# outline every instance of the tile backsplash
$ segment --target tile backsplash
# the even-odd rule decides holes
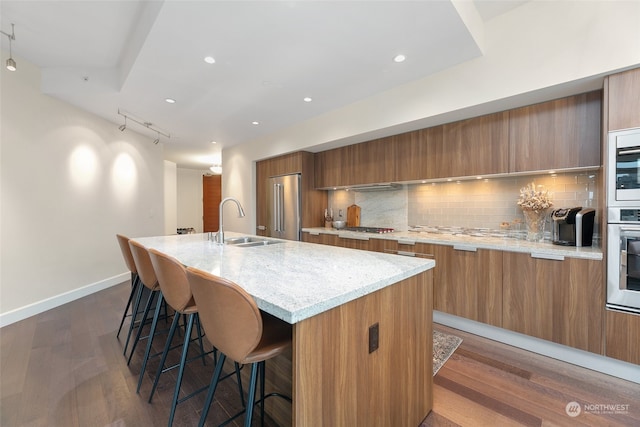
[[[373,226],[390,227],[403,231],[414,225],[478,227],[497,229],[502,221],[512,222],[516,218],[523,220],[523,214],[517,204],[520,189],[533,181],[536,186],[543,185],[550,193],[554,208],[579,206],[596,208],[598,204],[597,184],[600,171],[558,173],[552,175],[518,176],[474,180],[405,185],[400,190],[370,192],[366,193],[341,190],[329,191],[329,202],[336,218],[341,209],[346,220],[346,208],[353,203],[361,206],[361,226]],[[599,223],[600,212],[596,212],[596,223]]]

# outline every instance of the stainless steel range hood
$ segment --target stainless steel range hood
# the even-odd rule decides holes
[[[398,190],[402,188],[402,184],[390,183],[385,183],[383,184],[374,184],[358,186],[348,187],[350,191],[362,192],[385,191]]]

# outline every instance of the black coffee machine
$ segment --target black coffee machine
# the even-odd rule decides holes
[[[557,245],[572,246],[591,246],[592,242],[595,214],[595,209],[591,208],[574,207],[572,208],[561,208],[553,210],[551,216],[553,222],[552,227],[552,243]]]

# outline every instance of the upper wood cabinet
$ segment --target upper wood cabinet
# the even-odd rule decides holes
[[[259,235],[267,235],[266,230],[262,230],[261,226],[268,227],[267,207],[268,177],[297,173],[301,173],[301,215],[302,227],[318,227],[324,225],[323,211],[327,206],[328,192],[316,190],[314,168],[314,154],[307,152],[298,152],[256,162],[256,223],[259,228],[255,231]]]
[[[443,135],[442,142],[431,149],[429,153],[435,157],[435,170],[429,172],[429,178],[436,178],[470,176],[504,173],[508,173],[509,123],[509,112],[501,112],[443,125]]]
[[[640,68],[636,68],[628,71],[608,76],[605,82],[605,89],[608,84],[608,91],[605,90],[606,101],[608,108],[608,131],[640,127]]]
[[[503,253],[503,327],[521,333],[603,355],[603,338],[602,333],[605,301],[604,301],[602,261],[568,258],[562,261],[534,258],[529,254],[508,252]]]
[[[509,115],[509,132],[510,172],[519,172],[592,166],[597,167],[601,164],[600,155],[601,125],[601,90],[569,97],[512,110]]]

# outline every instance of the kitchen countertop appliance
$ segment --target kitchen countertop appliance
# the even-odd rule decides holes
[[[301,189],[300,185],[301,179],[301,174],[292,174],[267,178],[269,179],[267,196],[268,200],[267,206],[268,210],[268,223],[266,231],[267,236],[284,239],[297,241],[301,240]]]
[[[573,207],[571,208],[560,208],[552,211],[551,216],[553,221],[552,226],[552,243],[558,245],[583,247],[581,246],[591,246],[592,242],[595,214],[595,209],[591,208]]]

